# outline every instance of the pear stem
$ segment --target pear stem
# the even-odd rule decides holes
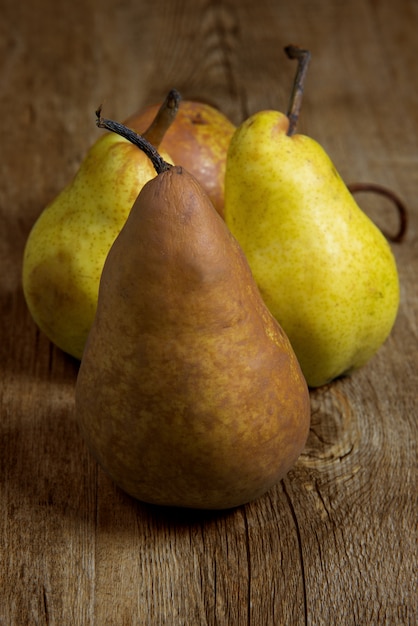
[[[147,139],[120,123],[115,121],[104,118],[101,115],[101,108],[100,106],[96,113],[96,122],[97,126],[118,134],[135,145],[146,154],[146,155],[151,161],[157,174],[162,173],[170,169],[172,165],[166,162],[160,155],[157,150]]]
[[[289,120],[288,136],[292,136],[295,132],[299,117],[302,103],[304,88],[308,66],[311,59],[311,52],[293,45],[287,45],[284,50],[290,59],[297,59],[298,64],[288,108],[287,116]]]
[[[390,241],[396,243],[401,243],[404,239],[406,235],[408,224],[408,211],[406,206],[403,202],[392,190],[380,185],[373,183],[352,183],[347,186],[349,191],[353,194],[360,192],[369,192],[376,193],[385,197],[386,197],[394,203],[398,211],[400,224],[397,233],[393,235],[389,235],[384,231],[382,231],[386,238]]]
[[[163,140],[165,134],[175,119],[178,111],[181,99],[181,94],[175,89],[170,90],[152,122],[145,132],[141,135],[150,143],[157,148]]]

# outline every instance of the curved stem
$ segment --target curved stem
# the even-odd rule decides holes
[[[170,169],[172,166],[163,159],[158,152],[157,149],[142,136],[120,123],[101,117],[101,108],[100,106],[96,113],[96,122],[97,126],[118,134],[132,143],[145,153],[152,162],[155,170],[159,174]]]
[[[152,122],[145,132],[141,135],[151,144],[158,148],[165,134],[175,119],[178,111],[181,99],[181,94],[175,89],[170,90]]]
[[[397,243],[401,243],[404,239],[407,231],[408,221],[408,211],[406,206],[403,202],[392,190],[380,185],[373,183],[353,183],[346,186],[352,194],[359,192],[370,192],[379,194],[386,197],[394,203],[398,211],[400,223],[398,231],[395,235],[389,235],[383,231],[382,231],[388,240]]]
[[[292,136],[295,132],[300,113],[302,103],[304,88],[304,84],[306,79],[307,71],[311,58],[311,54],[309,50],[303,49],[293,45],[289,45],[285,47],[285,52],[290,59],[297,59],[298,64],[288,108],[287,116],[289,120],[288,136]]]

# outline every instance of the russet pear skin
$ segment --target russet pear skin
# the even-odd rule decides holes
[[[35,322],[54,344],[77,359],[81,359],[86,339],[95,315],[100,277],[104,262],[111,245],[121,229],[142,186],[156,174],[151,161],[140,151],[128,141],[112,133],[106,133],[91,147],[74,178],[42,212],[32,228],[25,246],[23,262],[23,290],[28,307]],[[162,151],[167,161],[171,161],[170,157]]]
[[[382,233],[358,206],[324,150],[315,140],[301,134],[287,135],[288,119],[284,114],[273,111],[262,111],[250,117],[238,128],[231,141],[227,161],[225,199],[225,221],[242,247],[265,302],[290,339],[309,386],[318,387],[365,364],[387,338],[395,321],[399,304],[399,282],[395,260],[389,245]]]
[[[227,152],[230,140],[236,127],[220,110],[206,103],[192,100],[182,100],[175,119],[161,141],[160,148],[166,151],[171,157],[174,163],[180,165],[195,176],[206,192],[220,215],[223,216],[224,196],[224,182]],[[157,114],[159,105],[151,105],[128,118],[124,124],[140,133],[145,131]]]
[[[260,496],[288,472],[305,446],[310,420],[309,391],[288,339],[263,303],[242,251],[195,178],[180,167],[174,167],[144,186],[123,229],[111,248],[102,273],[97,313],[82,359],[76,386],[76,413],[84,439],[103,468],[122,490],[142,501],[159,505],[206,509],[224,509],[240,505]]]

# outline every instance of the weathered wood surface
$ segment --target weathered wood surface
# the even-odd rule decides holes
[[[417,488],[416,475],[417,361],[418,73],[418,5],[415,0],[338,2],[301,0],[291,2],[234,0],[119,0],[23,3],[2,0],[0,27],[0,118],[1,132],[0,243],[1,369],[0,392],[0,624],[153,625],[321,625],[416,624]],[[94,124],[94,108],[104,102],[107,117],[123,119],[143,105],[161,98],[174,85],[187,97],[205,98],[223,109],[235,123],[262,107],[286,108],[294,67],[281,51],[288,42],[309,46],[313,54],[300,128],[322,142],[347,181],[371,181],[388,185],[403,197],[410,209],[410,227],[405,243],[394,245],[402,286],[402,303],[392,336],[372,361],[355,375],[312,393],[312,426],[307,448],[289,477],[258,501],[229,513],[172,513],[139,504],[118,491],[89,456],[75,424],[73,398],[77,364],[55,348],[37,331],[25,307],[20,280],[22,249],[30,227],[47,202],[64,186],[99,133]],[[382,226],[397,229],[391,205],[359,195],[359,201]]]

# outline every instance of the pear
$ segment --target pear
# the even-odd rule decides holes
[[[95,315],[100,277],[104,262],[111,245],[121,229],[140,190],[145,183],[156,175],[153,165],[146,155],[121,136],[108,132],[91,147],[74,178],[42,212],[32,228],[25,246],[23,261],[23,289],[27,305],[35,322],[54,344],[77,359],[81,359],[86,339]],[[175,90],[171,90],[157,115],[164,130],[172,123],[180,100],[180,94]],[[161,153],[167,161],[172,161],[170,156],[163,149]]]
[[[180,166],[170,167],[156,156],[158,175],[143,187],[122,230],[111,247],[102,272],[97,311],[80,366],[76,387],[76,414],[84,439],[101,466],[119,487],[137,499],[151,504],[203,509],[224,509],[238,506],[261,496],[290,470],[305,445],[310,421],[309,393],[290,342],[263,302],[244,255],[196,178]],[[121,125],[100,119],[98,125],[124,132]],[[140,148],[146,149],[137,135]]]
[[[180,103],[178,112],[172,124],[160,141],[154,142],[152,136],[147,135],[148,142],[158,145],[170,155],[174,163],[180,164],[196,177],[210,198],[219,214],[223,217],[224,197],[224,182],[227,152],[230,140],[236,127],[220,110],[209,104],[201,101],[184,99]],[[157,111],[159,105],[151,105],[129,117],[124,124],[141,134],[149,126]]]
[[[399,282],[395,260],[387,240],[375,225],[358,206],[324,149],[312,138],[294,132],[302,91],[299,81],[305,74],[309,56],[298,48],[288,47],[288,54],[300,59],[289,114],[269,110],[257,112],[242,123],[231,140],[227,160],[225,188],[225,221],[242,247],[265,302],[288,336],[310,387],[317,387],[364,365],[376,352],[389,335],[396,317],[399,303]]]

